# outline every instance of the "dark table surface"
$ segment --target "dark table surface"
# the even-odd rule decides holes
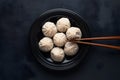
[[[120,1],[118,0],[0,0],[0,80],[120,80],[120,51],[105,48],[97,47],[93,47],[89,50],[88,54],[81,64],[77,70],[76,69],[64,72],[62,72],[46,71],[32,56],[31,50],[29,46],[28,38],[29,32],[31,25],[37,17],[45,11],[50,9],[57,8],[66,8],[78,13],[79,14],[85,19],[89,26],[91,33],[92,36],[101,36],[116,35],[120,35]],[[112,41],[97,41],[95,42],[105,43],[109,44],[120,45],[120,41],[116,40]]]

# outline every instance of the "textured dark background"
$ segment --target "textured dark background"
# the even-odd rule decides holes
[[[82,63],[79,69],[75,70],[72,70],[68,72],[49,72],[44,70],[31,55],[31,51],[29,47],[28,36],[31,25],[37,17],[45,11],[50,9],[57,8],[66,8],[74,11],[81,15],[86,21],[88,23],[92,36],[99,36],[116,35],[120,35],[120,1],[118,0],[0,0],[0,80],[120,80],[120,51],[98,47],[91,47],[91,49],[86,57]],[[120,41],[114,40],[116,41],[108,41],[110,42],[104,41],[98,41],[96,42],[118,45],[120,44]]]

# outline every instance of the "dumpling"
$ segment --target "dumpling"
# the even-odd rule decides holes
[[[53,43],[52,39],[48,37],[45,37],[41,39],[38,44],[39,44],[40,51],[41,50],[45,52],[49,52],[53,47],[54,46]]]
[[[63,61],[65,54],[64,56],[64,52],[62,48],[56,47],[52,49],[51,52],[51,56],[52,60],[56,62],[60,62]]]
[[[52,22],[46,22],[42,27],[42,31],[44,35],[48,37],[52,37],[57,33],[57,29],[55,24]]]
[[[56,33],[53,38],[53,41],[56,46],[60,47],[64,46],[65,42],[66,44],[67,39],[65,34],[63,33]]]
[[[58,31],[61,32],[66,32],[69,27],[70,29],[70,22],[68,18],[60,18],[57,22],[56,24],[57,28]]]
[[[66,36],[68,40],[77,39],[81,38],[82,34],[81,30],[79,28],[75,27],[72,27],[68,29],[66,33]]]
[[[76,54],[77,53],[79,49],[78,44],[71,42],[66,42],[64,49],[64,53],[68,56],[72,56]]]

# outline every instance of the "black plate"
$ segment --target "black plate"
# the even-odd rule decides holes
[[[41,15],[40,16],[33,24],[30,31],[30,45],[31,43],[32,52],[35,57],[39,62],[40,63],[47,68],[54,70],[67,70],[72,68],[80,63],[85,56],[88,50],[88,47],[90,46],[79,44],[79,48],[80,48],[78,52],[75,56],[71,57],[66,57],[63,62],[59,63],[56,63],[51,60],[50,55],[49,53],[49,55],[41,51],[40,50],[38,44],[39,40],[44,37],[43,33],[42,32],[42,26],[46,21],[50,21],[56,23],[57,20],[62,17],[66,17],[69,18],[72,26],[79,27],[81,29],[82,33],[82,37],[90,37],[90,35],[87,24],[86,23],[79,15],[72,11],[67,9],[54,9],[47,11]]]

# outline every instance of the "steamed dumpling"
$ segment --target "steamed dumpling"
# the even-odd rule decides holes
[[[80,29],[76,27],[72,27],[68,29],[66,33],[66,36],[68,40],[77,39],[81,38],[82,34]]]
[[[63,33],[56,33],[53,38],[53,41],[56,46],[60,47],[64,46],[65,42],[66,44],[67,39],[65,34]]]
[[[52,39],[48,37],[45,37],[41,39],[38,44],[39,44],[40,51],[41,50],[45,52],[49,52],[53,47],[54,46],[53,43]]]
[[[57,28],[58,31],[61,32],[66,32],[69,27],[70,29],[70,22],[68,18],[60,18],[57,22],[56,24]]]
[[[76,54],[77,53],[79,49],[78,44],[71,42],[67,42],[65,45],[64,49],[64,53],[68,56],[72,56]]]
[[[48,37],[52,37],[57,33],[57,29],[55,24],[52,22],[47,22],[43,25],[42,30],[43,34]]]
[[[52,49],[51,52],[51,57],[53,61],[59,62],[63,61],[65,54],[64,56],[64,52],[62,48],[56,47]]]

